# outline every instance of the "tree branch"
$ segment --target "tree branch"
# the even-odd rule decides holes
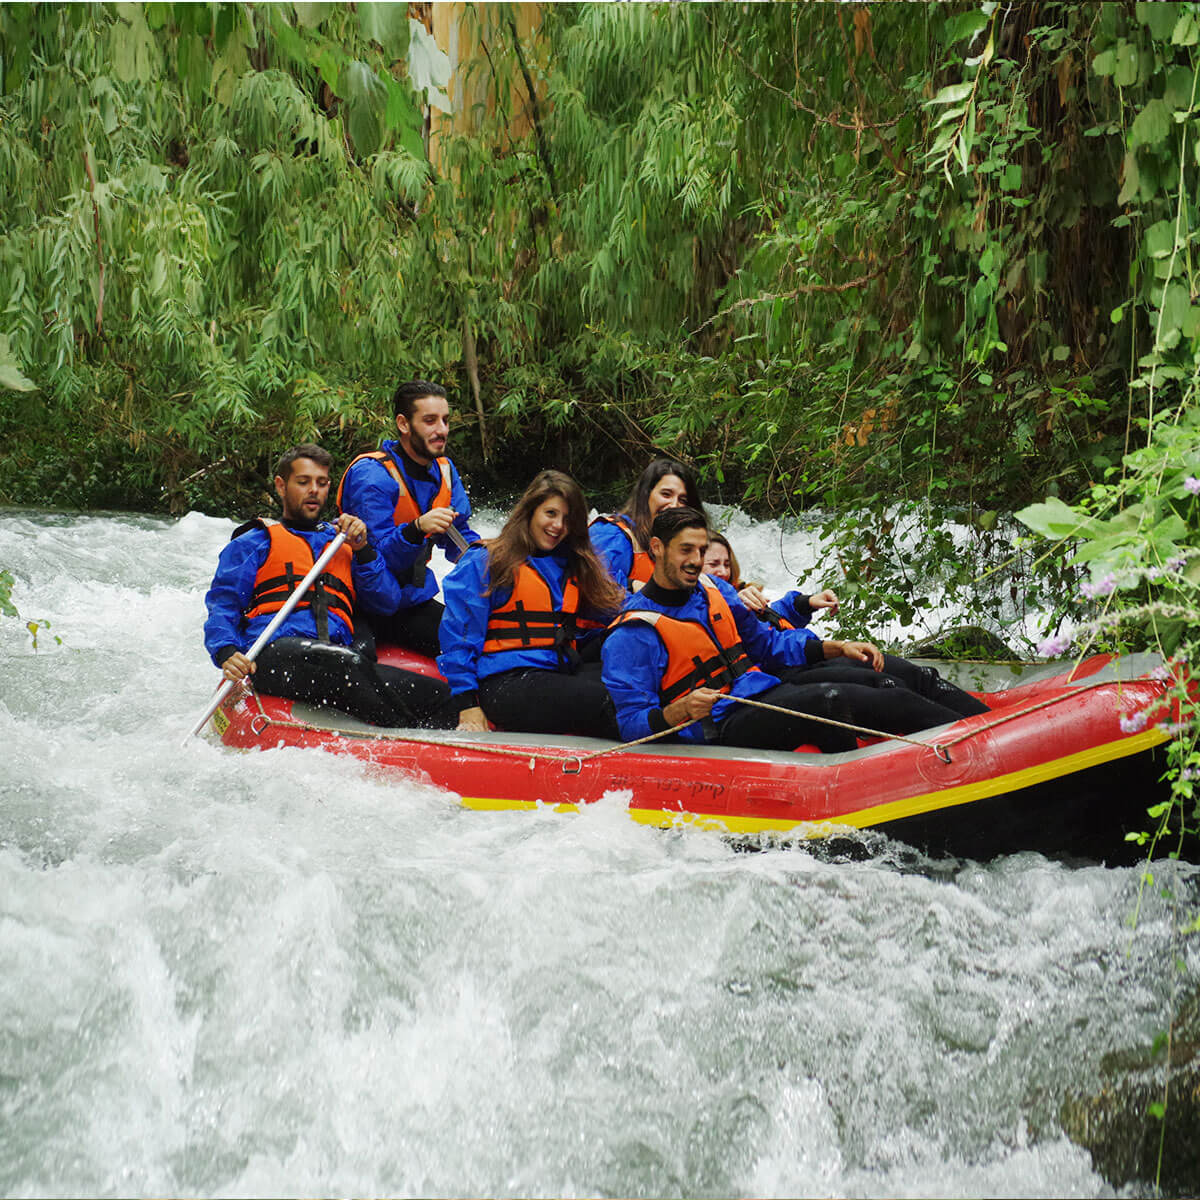
[[[540,108],[535,87],[526,63],[515,20],[510,13],[509,24],[518,63],[529,96],[531,113],[539,154],[549,185],[552,196],[557,196],[558,192],[548,147],[542,127]]]
[[[899,256],[892,256],[869,274],[837,284],[811,284],[799,285],[790,292],[779,294],[768,294],[745,298],[716,313],[691,332],[689,336],[694,336],[719,319],[741,309],[763,303],[795,299],[802,295],[843,293],[865,285],[882,276]]]
[[[97,256],[99,267],[98,292],[96,319],[96,331],[98,336],[103,337],[103,313],[106,269],[103,256],[100,215],[95,197],[95,178],[87,147],[81,151],[88,180],[92,203]]]

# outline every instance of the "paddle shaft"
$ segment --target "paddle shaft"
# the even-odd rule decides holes
[[[281,608],[246,653],[247,660],[253,662],[261,651],[271,640],[275,632],[291,613],[310,586],[319,576],[346,539],[345,533],[339,532],[326,548]],[[217,690],[204,714],[185,738],[183,744],[202,730],[234,685],[233,680],[224,680]]]

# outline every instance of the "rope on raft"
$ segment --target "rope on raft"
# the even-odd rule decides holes
[[[906,735],[880,731],[735,695],[723,697],[746,705],[844,729],[860,736],[904,742],[934,751],[943,762],[950,763],[949,749],[973,737],[1016,719],[1041,710],[1095,688],[1112,685],[1113,680],[1102,680],[1080,685],[1062,694],[1010,711],[945,741],[928,742]],[[639,739],[622,743],[583,755],[521,749],[485,743],[464,743],[447,741],[427,736],[406,735],[380,730],[334,731],[361,738],[428,746],[463,746],[477,752],[527,759],[532,767],[537,760],[561,763],[565,773],[569,762],[576,765],[570,773],[578,773],[584,763],[651,743],[674,734],[702,718],[693,718]],[[330,732],[330,728],[292,719],[282,721],[272,717],[264,710],[258,692],[250,690],[248,695],[259,709],[251,724],[262,720],[263,726],[278,725],[319,733]]]

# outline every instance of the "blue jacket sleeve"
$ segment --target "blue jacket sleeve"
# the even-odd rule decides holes
[[[478,667],[493,599],[483,594],[487,585],[488,551],[482,547],[476,547],[463,557],[442,580],[444,609],[439,628],[440,652],[437,662],[439,670],[462,707],[471,707],[477,703]]]
[[[451,461],[451,506],[457,514],[453,523],[455,527],[469,546],[480,540],[480,535],[470,527],[471,507],[470,501],[456,468]],[[441,548],[450,562],[457,563],[463,553],[447,536],[443,535],[435,539],[436,544]]]
[[[244,612],[249,605],[258,571],[266,559],[270,544],[268,535],[262,529],[252,529],[226,544],[220,553],[217,568],[205,600],[208,615],[204,627],[204,645],[215,664],[219,666],[217,653],[229,646],[244,654],[249,645],[245,630]]]
[[[660,705],[659,687],[668,659],[666,648],[654,630],[642,622],[626,622],[615,627],[609,634],[602,648],[602,679],[614,703],[621,736],[624,741],[632,741],[669,728]]]
[[[403,576],[410,570],[422,550],[423,539],[411,540],[404,535],[408,525],[397,526],[394,521],[395,506],[399,493],[398,485],[381,463],[371,459],[364,459],[352,465],[346,473],[342,496],[342,511],[358,517],[366,525],[371,545],[383,556],[387,566],[395,576]]]
[[[800,628],[805,628],[810,624],[813,617],[813,611],[808,604],[807,594],[794,589],[772,603],[768,606],[782,617],[793,623]]]
[[[369,557],[355,554],[352,564],[352,575],[356,597],[356,606],[372,614],[387,615],[395,611],[400,604],[402,592],[401,588],[390,571],[384,558],[376,552],[372,552]]]
[[[805,666],[824,659],[820,641],[809,629],[777,630],[767,623],[760,620],[744,605],[732,587],[723,580],[713,579],[715,583],[728,603],[742,639],[753,662],[770,670],[782,667]]]
[[[589,528],[590,540],[617,584],[628,592],[630,576],[633,566],[633,551],[629,540],[622,531],[610,522],[597,520]]]

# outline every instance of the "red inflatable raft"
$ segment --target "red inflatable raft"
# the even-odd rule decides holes
[[[494,732],[489,734],[379,729],[331,711],[253,693],[229,697],[212,722],[225,744],[235,748],[312,747],[349,755],[457,793],[466,808],[490,810],[553,806],[566,811],[620,792],[634,821],[662,827],[695,822],[733,835],[827,836],[851,829],[875,829],[931,853],[981,858],[1024,850],[1111,861],[1131,861],[1141,853],[1124,835],[1149,828],[1146,807],[1167,794],[1162,779],[1168,735],[1156,723],[1134,733],[1121,730],[1121,716],[1138,711],[1162,697],[1165,686],[1148,675],[1158,658],[1139,654],[1122,658],[1094,657],[1077,666],[1054,664],[1037,667],[1004,688],[977,692],[993,711],[918,734],[917,741],[886,740],[842,754],[772,752],[662,743],[627,748],[601,740]],[[433,674],[432,663],[392,650],[380,659]]]

